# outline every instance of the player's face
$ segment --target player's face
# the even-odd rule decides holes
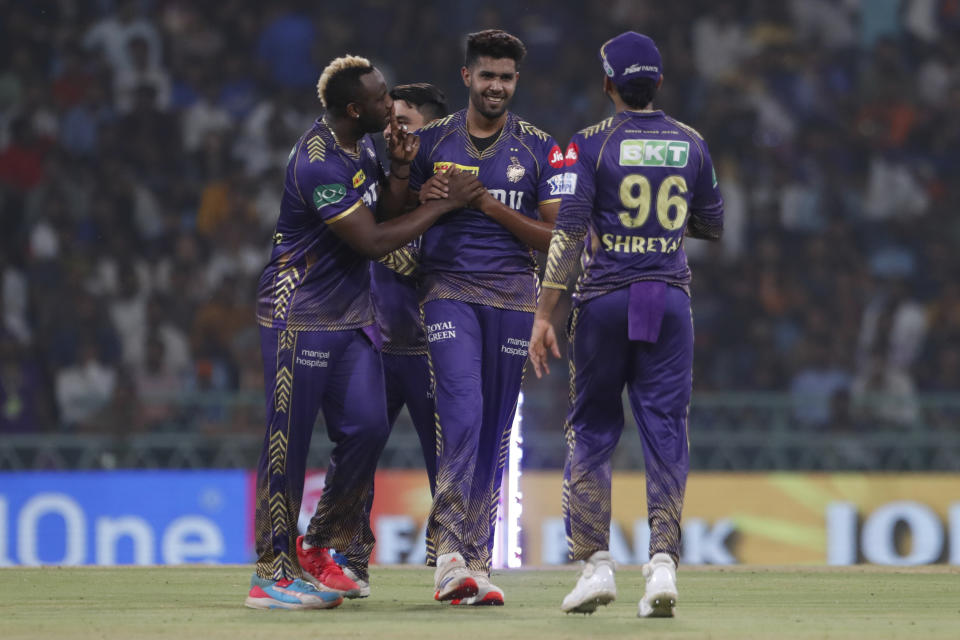
[[[515,92],[518,78],[515,61],[509,58],[492,58],[481,55],[471,67],[463,67],[462,72],[463,82],[470,89],[470,104],[483,116],[488,119],[495,119],[500,117],[505,111]]]
[[[356,103],[359,123],[364,133],[372,133],[383,130],[387,125],[393,105],[393,101],[390,97],[383,76],[377,69],[360,77],[362,87]]]
[[[406,126],[408,132],[414,132],[422,127],[426,122],[424,116],[417,110],[415,106],[404,100],[393,100],[393,107],[398,123],[401,127]],[[389,122],[383,132],[384,137],[390,136],[390,125]]]

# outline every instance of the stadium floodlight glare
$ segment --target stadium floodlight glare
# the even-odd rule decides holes
[[[516,410],[512,425],[508,451],[508,463],[503,472],[503,476],[498,504],[492,559],[494,568],[519,568],[522,564],[522,549],[520,543],[520,518],[522,511],[522,494],[519,487],[519,480],[521,473],[522,445],[523,441],[521,432],[523,395],[522,391],[518,397]]]
[[[524,397],[521,391],[518,398],[514,419],[511,432],[507,472],[508,476],[507,480],[508,488],[506,547],[506,565],[511,568],[516,568],[522,566],[522,549],[520,543],[520,518],[522,511],[522,495],[519,485],[519,480],[521,473],[521,461],[523,453],[522,445],[523,441],[521,430],[522,420],[522,408]]]

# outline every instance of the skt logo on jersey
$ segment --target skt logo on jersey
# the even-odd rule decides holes
[[[551,167],[558,169],[562,168],[564,165],[564,154],[558,146],[554,144],[548,155],[548,161]]]
[[[622,140],[620,147],[619,165],[624,166],[653,166],[682,167],[686,166],[689,153],[689,143],[684,141],[646,140]]]
[[[579,149],[577,143],[571,142],[568,146],[565,156],[565,163],[567,166],[571,166],[575,164],[579,157]]]
[[[577,174],[572,172],[565,173],[556,175],[547,180],[550,187],[550,195],[554,196],[571,195],[575,193],[577,181]]]
[[[313,192],[313,198],[315,206],[318,210],[330,204],[335,204],[341,201],[346,196],[346,187],[342,184],[329,184],[327,185],[320,185],[315,188]]]
[[[444,173],[452,168],[456,168],[465,173],[469,173],[479,177],[479,166],[468,166],[446,161],[441,161],[439,162],[435,162],[433,168],[435,173]]]
[[[361,168],[353,177],[352,182],[354,188],[358,188],[365,181],[366,177],[364,172]]]

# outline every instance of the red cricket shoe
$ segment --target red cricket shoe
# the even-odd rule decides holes
[[[336,592],[345,597],[358,597],[360,593],[359,585],[345,575],[342,569],[332,558],[327,548],[314,547],[305,551],[303,547],[304,536],[299,536],[296,542],[298,559],[301,566],[313,580],[320,590]]]

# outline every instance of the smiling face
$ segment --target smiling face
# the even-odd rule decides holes
[[[462,68],[462,76],[464,83],[469,89],[471,106],[487,119],[494,120],[503,115],[516,90],[518,75],[515,61],[510,58],[495,58],[480,56],[471,66]]]

